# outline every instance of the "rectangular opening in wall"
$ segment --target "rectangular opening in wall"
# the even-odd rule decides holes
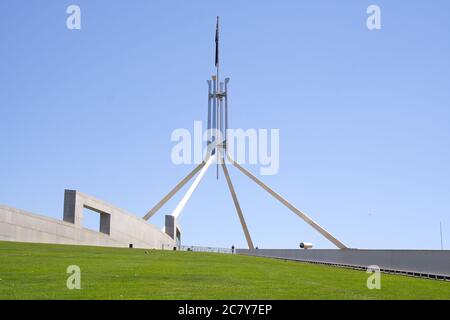
[[[83,211],[83,226],[84,228],[109,235],[110,233],[110,215],[106,213],[98,211],[85,207]]]

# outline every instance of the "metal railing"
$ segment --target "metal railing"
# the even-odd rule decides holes
[[[233,254],[237,251],[235,249],[233,253],[233,250],[230,248],[219,248],[215,247],[195,246],[187,246],[183,245],[180,249],[182,251],[204,252],[219,253],[229,254]]]

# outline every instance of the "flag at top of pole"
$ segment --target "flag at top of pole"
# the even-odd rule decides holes
[[[217,16],[216,30],[215,41],[216,48],[215,53],[215,66],[218,67],[219,63],[219,17]]]

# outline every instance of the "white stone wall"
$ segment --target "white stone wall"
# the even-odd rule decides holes
[[[82,223],[76,224],[31,213],[22,210],[0,205],[0,240],[10,241],[63,244],[121,247],[128,247],[130,243],[136,248],[172,249],[175,245],[175,241],[167,235],[142,219],[128,213],[123,210],[84,194],[77,193],[77,199],[84,200],[98,209],[106,211],[111,217],[110,235],[86,229],[82,227]],[[97,208],[100,203],[103,207]],[[82,214],[78,218],[82,220]]]

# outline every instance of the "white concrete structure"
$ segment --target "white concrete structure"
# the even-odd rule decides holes
[[[59,220],[0,205],[0,240],[23,242],[29,242],[63,244],[121,247],[129,247],[163,249],[171,250],[177,245],[175,240],[167,234],[162,232],[144,220],[112,205],[85,194],[72,190],[66,190],[64,204],[64,221]],[[96,232],[83,227],[83,212],[85,208],[92,210],[100,214],[100,230]]]

